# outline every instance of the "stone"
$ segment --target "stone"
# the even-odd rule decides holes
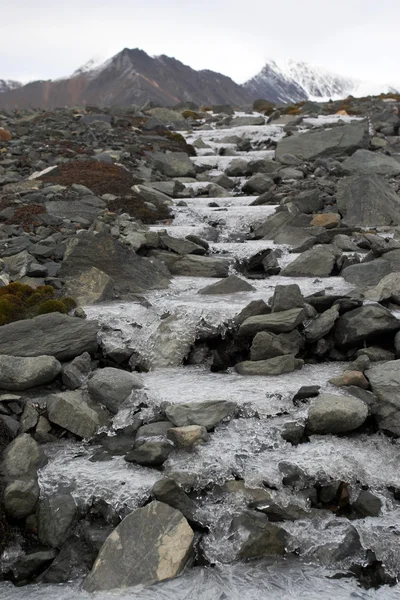
[[[24,407],[23,413],[20,420],[21,429],[21,433],[25,433],[34,428],[37,424],[39,418],[39,414],[35,407],[28,403],[26,403]]]
[[[96,370],[88,383],[88,390],[91,397],[98,402],[102,404],[112,413],[117,413],[122,403],[128,398],[132,391],[143,387],[143,381],[139,375],[110,367]]]
[[[378,259],[369,262],[351,265],[347,267],[341,272],[341,276],[348,282],[361,287],[365,287],[366,283],[371,286],[377,285],[380,281],[383,278],[391,272],[390,265],[386,260]]]
[[[318,246],[304,252],[281,271],[281,275],[287,277],[327,277],[331,275],[335,265],[338,254],[333,247],[326,245]]]
[[[36,505],[39,499],[40,490],[36,479],[17,480],[17,479],[7,485],[4,491],[3,504],[7,515],[13,519],[22,519],[34,513]]]
[[[31,265],[34,261],[33,257],[25,250],[8,257],[3,257],[3,261],[9,275],[13,280],[18,280],[25,276],[29,271]]]
[[[394,335],[400,328],[400,321],[387,309],[379,305],[364,305],[340,316],[335,327],[335,337],[336,343],[340,346],[353,346],[370,339],[387,335]]]
[[[271,302],[271,311],[272,313],[284,311],[296,308],[304,308],[304,300],[300,289],[297,284],[291,284],[289,285],[276,285],[274,291]]]
[[[292,207],[295,207],[299,212],[308,214],[312,214],[316,213],[323,208],[323,203],[321,199],[321,193],[317,188],[312,190],[305,190],[301,192],[296,193],[294,197],[288,197],[285,202],[285,206],[291,211]]]
[[[251,176],[246,182],[243,186],[242,191],[246,194],[256,194],[260,195],[266,192],[272,188],[274,184],[273,180],[262,173],[258,173]]]
[[[77,436],[84,439],[90,439],[102,425],[106,425],[108,420],[105,414],[95,410],[95,409],[89,405],[85,392],[78,390],[55,394],[47,398],[47,411],[49,420]]]
[[[69,494],[55,494],[40,501],[37,515],[38,521],[38,537],[40,542],[45,546],[53,548],[60,548],[65,541],[77,517],[77,506],[73,497]]]
[[[352,508],[357,518],[375,517],[379,516],[381,511],[382,505],[382,501],[376,496],[368,490],[361,490],[356,500],[352,505]]]
[[[242,375],[255,376],[259,375],[262,376],[274,376],[283,374],[293,372],[302,368],[304,364],[304,361],[300,359],[296,359],[293,355],[285,355],[265,360],[250,361],[246,361],[236,364],[235,368],[238,373]]]
[[[197,505],[173,479],[167,478],[163,478],[155,483],[152,489],[152,495],[160,502],[162,502],[181,512],[186,519],[190,522],[196,522],[194,516],[197,509]]]
[[[84,584],[84,589],[89,592],[119,588],[125,588],[137,585],[148,586],[180,575],[192,554],[194,534],[186,519],[181,512],[161,502],[154,501],[144,507],[136,510],[125,518],[107,539],[99,553],[92,570]]]
[[[213,284],[211,284],[199,290],[197,294],[208,295],[231,294],[239,292],[244,292],[253,291],[256,289],[250,284],[235,275],[231,275]]]
[[[60,584],[78,580],[88,575],[93,565],[95,553],[86,540],[81,537],[78,533],[70,535],[62,546],[57,556],[53,562],[39,578],[40,583]]]
[[[339,314],[339,305],[334,305],[334,306],[321,314],[304,327],[304,335],[307,342],[313,343],[324,337],[331,331],[340,315]]]
[[[181,404],[176,404],[168,407],[165,412],[169,420],[178,427],[185,427],[189,425],[196,425],[203,426],[208,430],[212,430],[223,420],[233,415],[237,408],[236,403],[230,401],[220,400]]]
[[[390,300],[400,305],[400,273],[390,273],[383,277],[375,284],[368,280],[368,283],[375,287],[368,287],[363,294],[364,299],[379,302]],[[385,262],[389,265],[386,260]]]
[[[91,358],[89,353],[86,352],[77,357],[67,365],[63,366],[62,371],[62,380],[64,385],[71,390],[79,389],[86,381],[91,369]]]
[[[2,468],[4,476],[10,479],[18,479],[31,478],[36,475],[38,469],[43,465],[44,461],[42,451],[39,445],[29,434],[24,433],[15,438],[5,449],[2,456]]]
[[[395,354],[386,349],[375,346],[371,346],[369,347],[365,347],[358,350],[355,355],[356,357],[365,355],[372,362],[386,361],[390,361],[395,359]],[[398,334],[396,334],[395,339],[395,347],[396,345],[396,339],[398,338]]]
[[[194,164],[186,153],[180,152],[174,152],[166,153],[154,152],[151,156],[156,168],[162,173],[168,177],[195,177],[196,173],[194,166]]]
[[[194,254],[195,255],[202,255],[206,254],[206,250],[201,246],[189,240],[180,238],[176,238],[169,235],[165,233],[160,232],[159,237],[162,246],[180,255]]]
[[[90,267],[75,277],[67,279],[65,286],[65,295],[74,298],[78,305],[83,306],[87,306],[114,299],[114,286],[113,279],[96,267]]]
[[[308,433],[316,434],[341,433],[351,431],[361,426],[368,416],[368,407],[363,401],[355,397],[339,396],[328,394],[321,394],[313,403],[308,413],[307,427]]]
[[[130,452],[124,457],[125,461],[132,462],[145,466],[160,466],[166,461],[171,453],[174,449],[174,445],[170,441],[166,440],[156,441],[146,441],[141,444]]]
[[[277,333],[290,332],[303,322],[304,312],[302,308],[292,308],[292,309],[278,312],[250,317],[243,322],[239,330],[239,335],[245,337],[251,337],[262,331],[268,331],[272,333]]]
[[[387,181],[378,175],[364,173],[339,180],[337,191],[337,205],[339,212],[342,216],[343,223],[347,226],[366,227],[374,227],[400,224],[400,198],[395,192]]]
[[[369,382],[361,371],[353,370],[345,370],[343,376],[336,377],[329,380],[329,383],[337,387],[356,386],[361,388],[365,390],[369,390]]]
[[[249,303],[239,314],[234,317],[234,323],[237,325],[241,325],[244,321],[250,317],[259,315],[264,314],[270,314],[271,310],[269,306],[262,300],[254,300]]]
[[[288,354],[297,355],[300,350],[304,345],[304,341],[301,335],[296,329],[289,333],[283,333],[278,335],[264,331],[257,333],[253,340],[250,351],[250,356],[252,361],[259,361],[276,357]]]
[[[242,515],[233,519],[231,529],[239,535],[242,540],[244,536],[247,536],[246,542],[242,543],[239,552],[239,558],[243,560],[261,558],[269,556],[280,556],[285,554],[288,541],[288,534],[280,527],[269,522],[265,515],[248,511]]]
[[[248,162],[241,158],[234,158],[225,169],[225,174],[230,177],[238,177],[245,176],[248,171]]]
[[[138,255],[128,246],[106,233],[96,234],[82,230],[82,234],[72,237],[68,242],[59,276],[68,280],[74,280],[93,267],[105,273],[113,280],[115,293],[124,298],[128,297],[132,294],[140,293],[146,290],[163,288],[169,285],[169,275],[163,266]]]
[[[373,174],[392,177],[396,176],[400,174],[400,163],[392,157],[379,152],[373,152],[363,149],[359,149],[342,163],[344,168],[351,172]]]
[[[4,355],[0,355],[0,388],[7,390],[15,390],[19,391],[28,389],[48,383],[54,380],[61,371],[61,365],[58,360],[51,356],[23,357],[19,357]]]
[[[311,222],[311,225],[317,227],[323,227],[326,229],[331,229],[339,226],[341,219],[340,215],[336,213],[322,213],[324,214],[319,214],[315,216]]]
[[[304,438],[305,432],[305,426],[303,423],[291,422],[286,422],[281,432],[281,437],[286,441],[294,445],[300,444]]]
[[[394,360],[381,364],[373,365],[370,369],[366,371],[365,375],[369,381],[372,391],[378,398],[378,403],[374,414],[380,429],[400,436],[400,397],[399,393],[400,385],[400,360]]]
[[[223,258],[204,256],[188,255],[171,264],[167,264],[172,274],[181,276],[204,277],[228,277],[229,273],[229,260]]]
[[[173,427],[173,423],[168,420],[164,421],[159,421],[147,424],[140,427],[137,432],[135,442],[137,446],[145,441],[151,441],[151,438],[162,438],[166,439],[167,434],[169,430]]]
[[[302,400],[314,397],[317,397],[319,394],[320,386],[316,385],[313,385],[309,386],[302,386],[296,393],[293,397],[293,402],[295,403]]]
[[[57,217],[60,219],[67,219],[74,223],[78,223],[84,225],[92,224],[106,207],[106,202],[95,196],[91,195],[89,196],[80,197],[78,201],[72,202],[69,200],[51,200],[44,203],[47,213],[53,217]]]
[[[360,148],[366,148],[368,143],[368,126],[365,122],[348,124],[330,129],[308,133],[303,133],[284,138],[278,142],[276,153],[276,161],[286,154],[291,154],[299,158],[306,160],[313,160],[319,157],[332,157],[350,155]]]
[[[44,571],[46,567],[50,565],[57,555],[57,551],[53,549],[48,550],[38,550],[19,557],[16,562],[12,566],[12,573],[13,579],[17,582],[26,582],[34,578]]]
[[[167,435],[169,439],[173,442],[176,447],[181,448],[190,448],[197,444],[201,444],[207,441],[208,439],[207,429],[203,426],[193,425],[188,425],[190,426],[172,428],[168,431]]]
[[[0,327],[0,354],[21,357],[48,355],[63,361],[72,359],[86,351],[93,354],[98,348],[97,333],[99,328],[95,321],[87,321],[58,313],[52,313],[38,316],[28,320],[17,321]]]

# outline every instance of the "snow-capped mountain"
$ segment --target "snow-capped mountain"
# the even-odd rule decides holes
[[[281,60],[271,60],[266,63],[261,72],[243,85],[254,98],[263,98],[273,102],[282,103],[293,103],[306,100],[325,101],[330,99],[335,100],[345,98],[350,95],[357,96],[376,95],[389,92],[397,92],[400,87],[383,84],[373,84],[356,79],[338,75],[323,69],[312,66],[306,63],[287,59]]]
[[[23,84],[19,82],[11,80],[6,80],[0,79],[0,93],[4,93],[14,89],[16,89],[22,86]]]

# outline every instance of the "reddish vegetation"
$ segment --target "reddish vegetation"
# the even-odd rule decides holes
[[[165,220],[171,218],[168,206],[164,205],[160,203],[156,208],[156,211],[149,208],[143,200],[139,196],[135,194],[129,197],[121,199],[117,199],[108,203],[108,208],[111,212],[120,213],[126,213],[133,217],[142,221],[142,223],[151,224],[161,220]]]
[[[37,219],[37,215],[46,213],[45,205],[41,204],[31,204],[29,205],[21,206],[16,209],[13,217],[12,217],[7,220],[7,224],[12,224],[19,225],[25,227],[33,226],[35,227],[40,225],[40,221]]]
[[[0,127],[0,141],[8,141],[12,140],[12,135],[10,131],[6,129]]]
[[[120,196],[126,195],[131,193],[131,187],[139,182],[128,171],[118,165],[88,160],[90,161],[74,161],[61,165],[46,175],[42,177],[43,181],[66,186],[69,186],[75,183],[86,186],[95,194],[100,195],[108,193]]]

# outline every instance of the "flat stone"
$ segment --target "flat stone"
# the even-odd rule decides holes
[[[281,271],[281,275],[287,277],[326,277],[330,276],[334,268],[338,253],[333,247],[326,245],[321,246],[317,246],[303,253]]]
[[[214,284],[211,284],[199,290],[198,294],[206,295],[210,295],[229,294],[240,292],[254,291],[256,289],[250,284],[235,275],[231,275],[226,278]]]
[[[48,417],[50,421],[69,431],[80,438],[88,439],[92,437],[100,427],[106,425],[108,420],[106,414],[95,410],[88,403],[84,392],[80,390],[68,391],[53,395],[47,398],[47,407]]]
[[[112,278],[102,271],[95,267],[91,267],[73,278],[67,279],[64,290],[66,296],[73,297],[79,306],[86,306],[114,299],[114,283]]]
[[[395,334],[400,328],[400,321],[387,309],[379,305],[365,305],[354,310],[347,312],[341,316],[336,323],[335,330],[335,341],[341,346],[352,345],[356,345],[365,340],[389,334]]]
[[[361,371],[351,370],[346,370],[342,376],[336,377],[329,380],[329,383],[337,387],[357,386],[365,390],[369,390],[369,382]]]
[[[246,361],[236,364],[235,368],[238,373],[242,375],[255,376],[274,376],[292,372],[301,369],[304,364],[304,360],[298,359],[291,355],[285,355],[265,360],[252,361]]]
[[[143,381],[139,375],[110,367],[96,370],[88,383],[88,390],[91,397],[98,402],[102,404],[112,413],[117,413],[121,405],[129,396],[134,389],[139,389],[143,387]]]
[[[223,400],[216,400],[196,403],[178,404],[170,406],[166,409],[166,414],[169,420],[178,427],[185,427],[189,425],[196,425],[203,426],[208,430],[212,429],[224,419],[233,415],[237,408],[236,403]]]
[[[304,318],[304,312],[302,308],[294,308],[289,310],[277,312],[269,314],[261,315],[250,317],[244,321],[239,330],[239,335],[246,337],[251,337],[262,331],[268,331],[274,333],[290,332],[291,331],[301,324]]]
[[[350,171],[360,173],[371,173],[379,175],[392,177],[400,174],[400,163],[392,157],[379,152],[373,152],[363,149],[359,149],[342,163],[344,168]]]
[[[61,371],[61,365],[58,360],[51,356],[23,357],[19,357],[4,355],[0,355],[0,388],[7,390],[24,390],[48,383],[54,380]]]
[[[193,425],[182,427],[177,427],[169,429],[167,434],[168,438],[174,443],[174,445],[180,448],[190,448],[197,444],[201,444],[207,441],[209,437],[207,433],[207,429],[203,426]]]
[[[379,428],[385,430],[400,436],[400,396],[399,392],[400,386],[400,360],[395,360],[380,364],[373,365],[365,374],[370,384],[373,393],[378,397],[379,401],[376,408],[375,415]]]

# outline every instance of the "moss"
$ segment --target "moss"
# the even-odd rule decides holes
[[[186,110],[184,111],[183,111],[182,115],[185,119],[189,119],[190,118],[196,120],[203,118],[197,113],[191,110]]]
[[[77,305],[76,301],[73,298],[69,297],[64,297],[66,298],[62,298],[59,300],[63,303],[67,310],[67,312],[69,312],[78,306]]]
[[[37,314],[40,315],[57,312],[64,314],[68,314],[68,310],[65,304],[60,300],[53,299],[49,299],[41,303],[37,308]]]
[[[18,303],[16,298],[11,295],[0,297],[0,325],[3,325],[19,319],[23,313],[23,306]]]

